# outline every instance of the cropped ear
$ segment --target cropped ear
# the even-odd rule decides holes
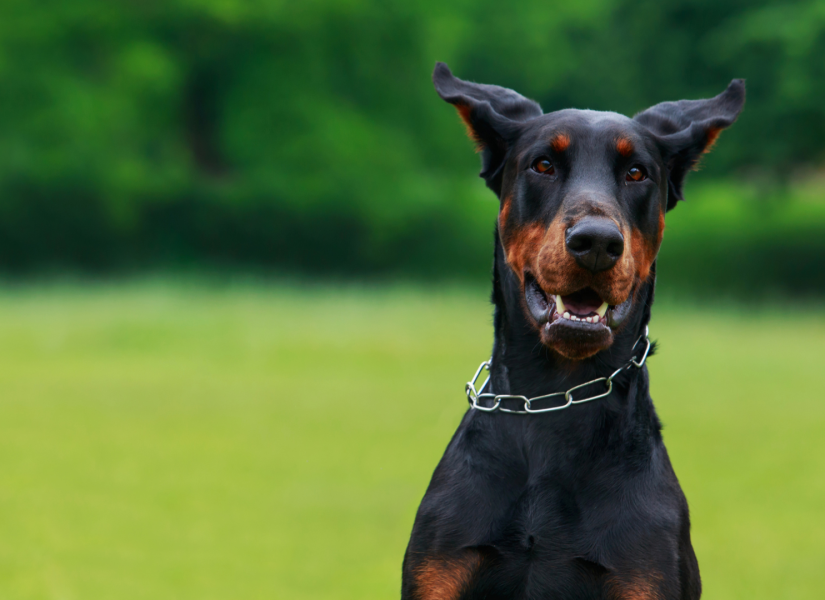
[[[482,170],[480,174],[492,190],[500,194],[502,169],[508,146],[519,131],[519,124],[544,114],[539,104],[524,97],[512,90],[494,85],[478,84],[456,78],[445,63],[438,62],[433,73],[433,82],[440,97],[455,106],[461,118],[467,127],[469,136],[474,140],[482,154]]]
[[[682,190],[686,174],[696,166],[702,155],[710,150],[721,131],[733,124],[744,106],[745,98],[745,82],[741,79],[736,79],[731,82],[726,90],[714,98],[702,100],[687,100],[660,103],[634,116],[635,120],[655,134],[663,150],[665,159],[669,169],[669,193],[667,209],[672,209],[678,201],[683,199]]]

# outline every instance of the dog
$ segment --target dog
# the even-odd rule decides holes
[[[663,444],[661,426],[651,400],[645,359],[653,351],[647,333],[654,293],[656,257],[663,239],[666,213],[682,199],[685,179],[724,129],[733,124],[745,104],[745,81],[736,79],[716,98],[660,103],[629,118],[618,113],[568,109],[545,114],[537,103],[507,88],[462,81],[439,62],[432,77],[439,96],[456,108],[482,158],[481,177],[501,201],[496,228],[493,275],[494,335],[492,355],[466,389],[471,404],[438,465],[417,513],[403,563],[402,592],[403,600],[587,600],[697,600],[701,595],[698,563],[691,542],[688,506]],[[488,367],[488,381],[477,390],[476,378]]]

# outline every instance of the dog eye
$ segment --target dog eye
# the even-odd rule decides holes
[[[635,166],[630,168],[626,175],[626,181],[630,181],[637,182],[647,179],[647,175],[643,167],[639,166]]]
[[[541,157],[535,161],[532,166],[533,170],[541,174],[552,175],[555,173],[555,168],[551,161],[546,157]]]

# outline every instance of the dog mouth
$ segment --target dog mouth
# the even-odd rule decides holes
[[[550,294],[544,291],[535,278],[529,274],[525,274],[524,294],[528,310],[538,325],[544,329],[563,327],[572,327],[582,332],[589,331],[594,333],[617,328],[627,315],[631,302],[632,293],[622,304],[610,305],[593,287],[585,287],[569,294]]]
[[[551,320],[562,319],[586,323],[607,325],[607,313],[611,307],[600,296],[596,291],[588,287],[571,294],[563,296],[554,294],[555,305]]]

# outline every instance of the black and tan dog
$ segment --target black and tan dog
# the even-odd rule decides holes
[[[744,81],[736,80],[716,98],[662,103],[629,118],[612,112],[565,110],[544,114],[538,104],[509,89],[461,81],[444,64],[437,64],[433,79],[440,97],[455,106],[482,154],[482,177],[500,199],[494,261],[494,340],[489,380],[484,389],[468,394],[476,406],[467,412],[436,469],[420,507],[404,560],[402,598],[410,600],[506,599],[635,600],[697,599],[701,592],[698,564],[691,544],[688,507],[664,447],[643,364],[649,345],[645,334],[653,298],[656,259],[665,226],[665,215],[681,198],[685,176],[741,111],[745,100]],[[594,380],[598,381],[565,394],[567,390]]]

